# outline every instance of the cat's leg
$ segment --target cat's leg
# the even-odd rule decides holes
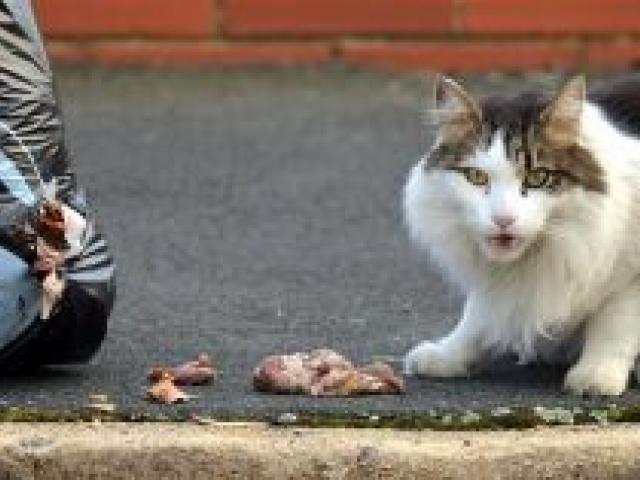
[[[611,296],[593,316],[589,318],[585,326],[585,337],[582,352],[578,361],[569,371],[565,379],[565,388],[577,394],[616,395],[622,394],[627,386],[631,371],[640,350],[640,281],[635,281],[627,287]]]
[[[437,341],[425,341],[419,344],[407,353],[404,360],[404,374],[411,375],[441,377],[449,377],[464,376],[469,373],[469,367],[479,360],[483,353],[481,349],[481,334],[486,316],[476,296],[472,294],[467,298],[462,318],[453,330],[445,337]]]

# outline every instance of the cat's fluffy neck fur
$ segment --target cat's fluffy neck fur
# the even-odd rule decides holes
[[[467,294],[477,296],[486,306],[486,314],[491,316],[491,331],[484,333],[485,347],[517,352],[523,359],[533,357],[536,339],[542,336],[561,337],[574,331],[580,321],[610,293],[629,282],[636,274],[640,265],[640,248],[635,245],[640,237],[640,201],[636,192],[640,191],[640,141],[622,132],[609,122],[599,107],[586,102],[581,114],[579,142],[591,152],[605,171],[607,186],[606,194],[582,191],[572,194],[563,209],[566,215],[555,229],[552,221],[545,231],[520,259],[507,264],[491,262],[480,252],[478,246],[465,232],[455,214],[437,189],[425,188],[424,182],[430,182],[420,164],[414,168],[405,189],[405,213],[408,226],[415,240],[430,251],[434,259]]]

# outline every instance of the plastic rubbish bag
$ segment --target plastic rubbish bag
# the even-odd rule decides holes
[[[74,283],[75,287],[103,304],[107,316],[113,301],[113,278],[115,266],[104,239],[88,215],[88,208],[77,188],[75,176],[71,171],[65,146],[62,120],[53,87],[53,76],[29,0],[0,0],[0,120],[0,364],[7,346],[19,337],[26,328],[47,317],[43,293],[59,292],[60,282],[52,289],[46,289],[50,282],[33,274],[33,267],[44,264],[39,257],[43,249],[38,247],[42,239],[37,226],[56,226],[42,221],[48,212],[57,209],[73,232],[64,231],[63,235],[73,240],[65,251],[60,271],[52,271],[57,279]],[[101,323],[107,319],[93,319]]]

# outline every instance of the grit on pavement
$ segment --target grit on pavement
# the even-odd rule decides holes
[[[154,414],[187,411],[243,416],[302,410],[349,412],[422,412],[432,409],[484,410],[499,406],[609,404],[610,399],[578,399],[560,391],[563,369],[518,366],[507,362],[476,378],[457,380],[408,380],[406,396],[365,396],[353,399],[320,399],[254,393],[250,382],[252,369],[264,355],[331,346],[359,363],[375,359],[391,361],[397,368],[403,352],[420,340],[446,334],[459,314],[461,299],[411,245],[401,222],[400,193],[409,167],[428,146],[432,133],[422,120],[429,96],[428,82],[419,77],[367,73],[336,68],[323,70],[139,71],[58,70],[57,82],[76,168],[110,240],[118,263],[118,300],[103,349],[89,366],[44,369],[33,376],[1,379],[0,403],[72,409],[82,406],[90,392],[105,392],[120,408]],[[211,352],[222,373],[215,385],[188,390],[199,397],[177,408],[151,406],[144,398],[147,368],[189,360],[201,351]],[[495,77],[469,83],[476,89],[515,87],[523,80]],[[640,400],[637,388],[615,401],[621,406]],[[530,80],[547,84],[551,79],[538,76]]]

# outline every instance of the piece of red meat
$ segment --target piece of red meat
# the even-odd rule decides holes
[[[254,371],[253,380],[254,387],[259,391],[276,393],[305,394],[316,396],[347,396],[369,394],[386,394],[403,393],[405,384],[393,371],[391,367],[383,363],[377,363],[357,368],[345,357],[330,349],[319,349],[308,352],[299,352],[288,355],[274,355],[264,358]]]
[[[192,397],[180,389],[175,385],[174,380],[169,373],[163,372],[157,380],[147,391],[148,398],[152,401],[159,403],[166,404],[181,403],[187,401]]]
[[[200,385],[212,382],[216,379],[217,372],[210,357],[205,353],[201,353],[196,360],[184,363],[175,367],[158,367],[152,368],[149,372],[148,377],[151,382],[156,382],[160,380],[166,372],[171,377],[176,385]]]

